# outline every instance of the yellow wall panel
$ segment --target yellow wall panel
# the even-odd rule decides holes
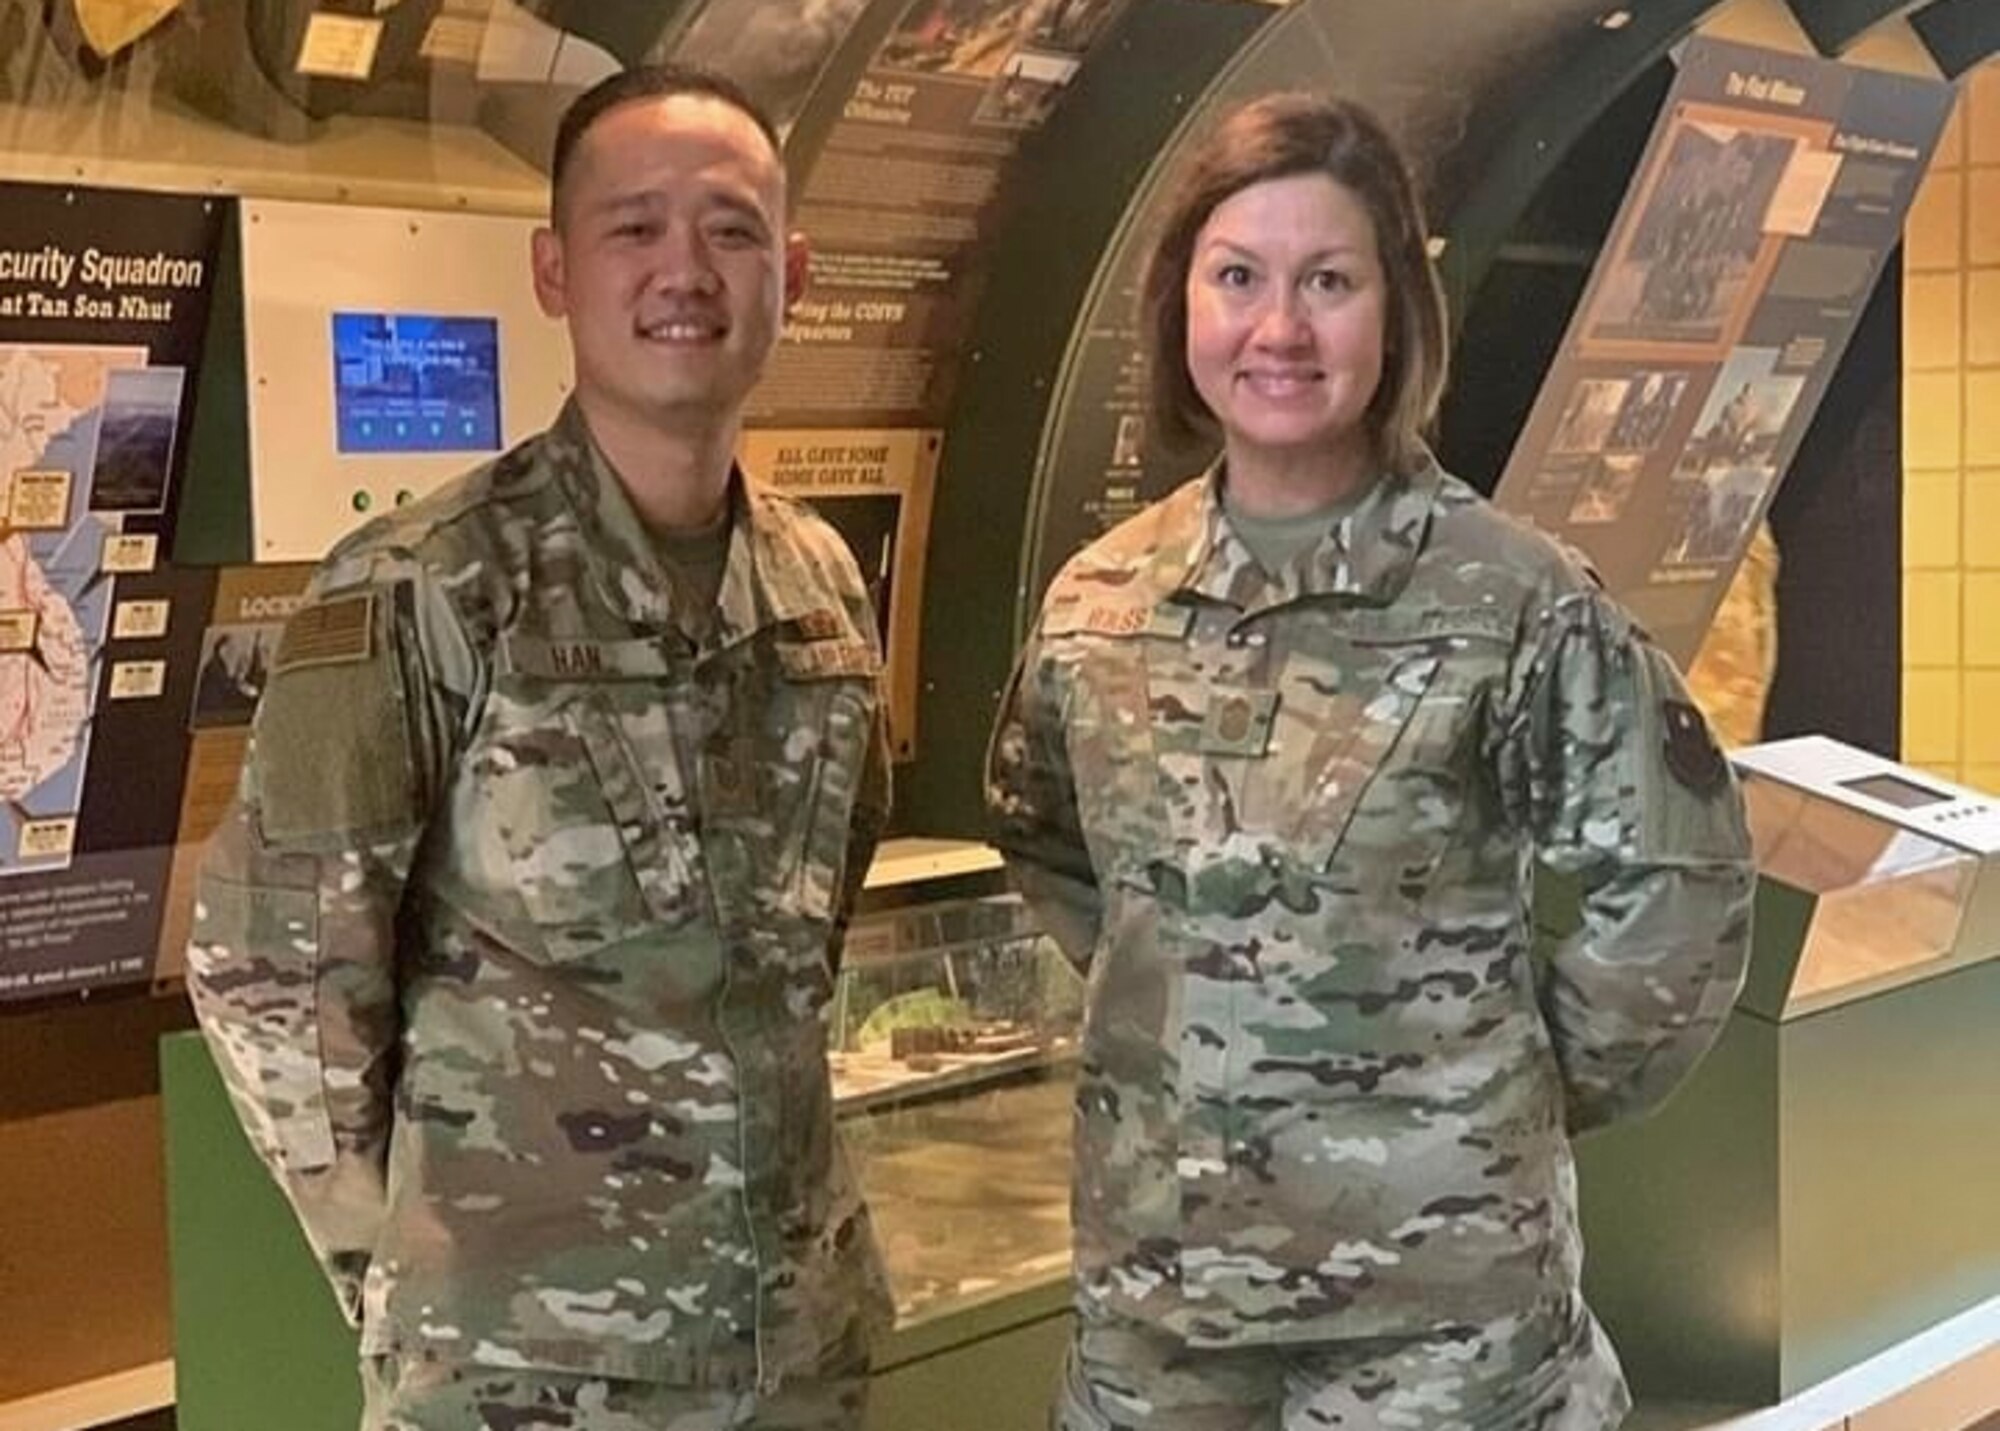
[[[1975,265],[2000,264],[2000,168],[1967,170],[1966,205],[1966,262]]]
[[[1972,671],[1966,673],[1964,687],[1963,757],[1964,764],[2000,765],[2000,671]]]
[[[2000,669],[2000,572],[1969,572],[1964,575],[1963,642],[1964,661],[1970,666]]]
[[[1964,321],[1965,360],[1972,365],[2000,365],[2000,267],[1967,272]]]
[[[2000,66],[1988,62],[1972,70],[1962,81],[1962,99],[1960,107],[1965,113],[1969,157],[1972,163],[2000,164]]]
[[[1964,460],[1968,466],[2000,466],[2000,369],[1969,371],[1965,376]]]
[[[1901,724],[1902,758],[1908,763],[1955,765],[1959,759],[1960,673],[1956,670],[1932,671],[1906,671],[1903,680]]]
[[[1906,571],[1903,582],[1902,658],[1906,668],[1957,668],[1961,659],[1961,573],[1953,571]]]
[[[1903,322],[1905,362],[1909,367],[1921,369],[1957,368],[1962,360],[1961,290],[1964,286],[1962,274],[1955,272],[1913,275],[1906,280]]]
[[[1961,562],[1961,480],[1957,472],[1913,472],[1905,475],[1903,498],[1903,562],[1905,569],[1958,568]]]
[[[2000,764],[1966,766],[1963,778],[1959,782],[1989,795],[2000,796]]]
[[[1964,564],[1970,568],[2000,568],[2000,469],[1975,470],[1965,473],[1962,500],[1962,547]]]
[[[1904,461],[1906,468],[1957,468],[1961,461],[1960,376],[1954,373],[1907,374],[1904,386]]]
[[[1965,181],[1961,171],[1933,171],[1919,188],[1905,222],[1905,262],[1909,269],[1945,269],[1956,273],[1961,265]]]

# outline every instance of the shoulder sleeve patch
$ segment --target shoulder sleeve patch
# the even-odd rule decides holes
[[[377,588],[304,607],[289,621],[255,718],[253,755],[260,795],[260,829],[272,844],[328,843],[400,832],[417,816],[419,786],[413,752],[410,701],[390,624],[395,608],[385,588]]]
[[[1701,796],[1714,795],[1727,783],[1728,773],[1724,757],[1718,748],[1701,713],[1688,701],[1669,698],[1663,701],[1661,709],[1663,757],[1668,772],[1683,786]]]

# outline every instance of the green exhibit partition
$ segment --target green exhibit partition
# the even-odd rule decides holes
[[[360,1410],[355,1334],[347,1328],[284,1199],[244,1137],[200,1034],[184,1033],[162,1039],[161,1049],[178,1424],[180,1431],[230,1431],[282,1427],[286,1431],[354,1431]]]

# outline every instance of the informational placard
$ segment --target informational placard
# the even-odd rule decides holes
[[[246,371],[249,377],[252,550],[260,561],[311,561],[367,518],[418,496],[550,424],[569,389],[569,350],[560,324],[540,313],[528,267],[531,219],[260,201],[242,204]]]
[[[306,563],[221,568],[215,575],[212,598],[199,613],[196,648],[190,655],[194,678],[177,713],[188,733],[189,752],[177,808],[175,843],[163,908],[155,985],[170,985],[182,979],[195,884],[208,839],[224,816],[235,793],[248,742],[250,722],[267,677],[285,621],[298,607],[313,568]]]
[[[877,49],[804,179],[796,220],[814,242],[810,292],[795,311],[748,412],[752,473],[807,496],[850,536],[865,572],[884,558],[891,564],[869,578],[888,599],[883,615],[897,758],[914,758],[921,568],[911,562],[927,542],[930,488],[983,274],[987,241],[1000,216],[1005,174],[1026,135],[1043,125],[1090,50],[1128,0],[1069,0],[1049,6],[1016,0],[914,0]],[[780,479],[759,466],[761,457],[773,457]]]
[[[191,671],[210,577],[162,568],[157,556],[171,529],[222,226],[220,203],[203,198],[0,184],[0,649],[0,1001],[35,999],[147,978],[152,965],[186,740],[172,706]]]
[[[1693,41],[1588,286],[1496,492],[1496,501],[1584,550],[1615,594],[1678,660],[1690,660],[1815,413],[1889,253],[1952,102],[1950,84],[1706,39]]]

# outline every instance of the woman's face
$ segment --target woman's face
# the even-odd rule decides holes
[[[1387,293],[1372,220],[1354,192],[1322,173],[1270,179],[1238,191],[1213,210],[1197,236],[1187,283],[1187,362],[1193,384],[1221,424],[1231,472],[1365,476],[1353,467],[1373,461],[1365,415],[1382,379]]]

